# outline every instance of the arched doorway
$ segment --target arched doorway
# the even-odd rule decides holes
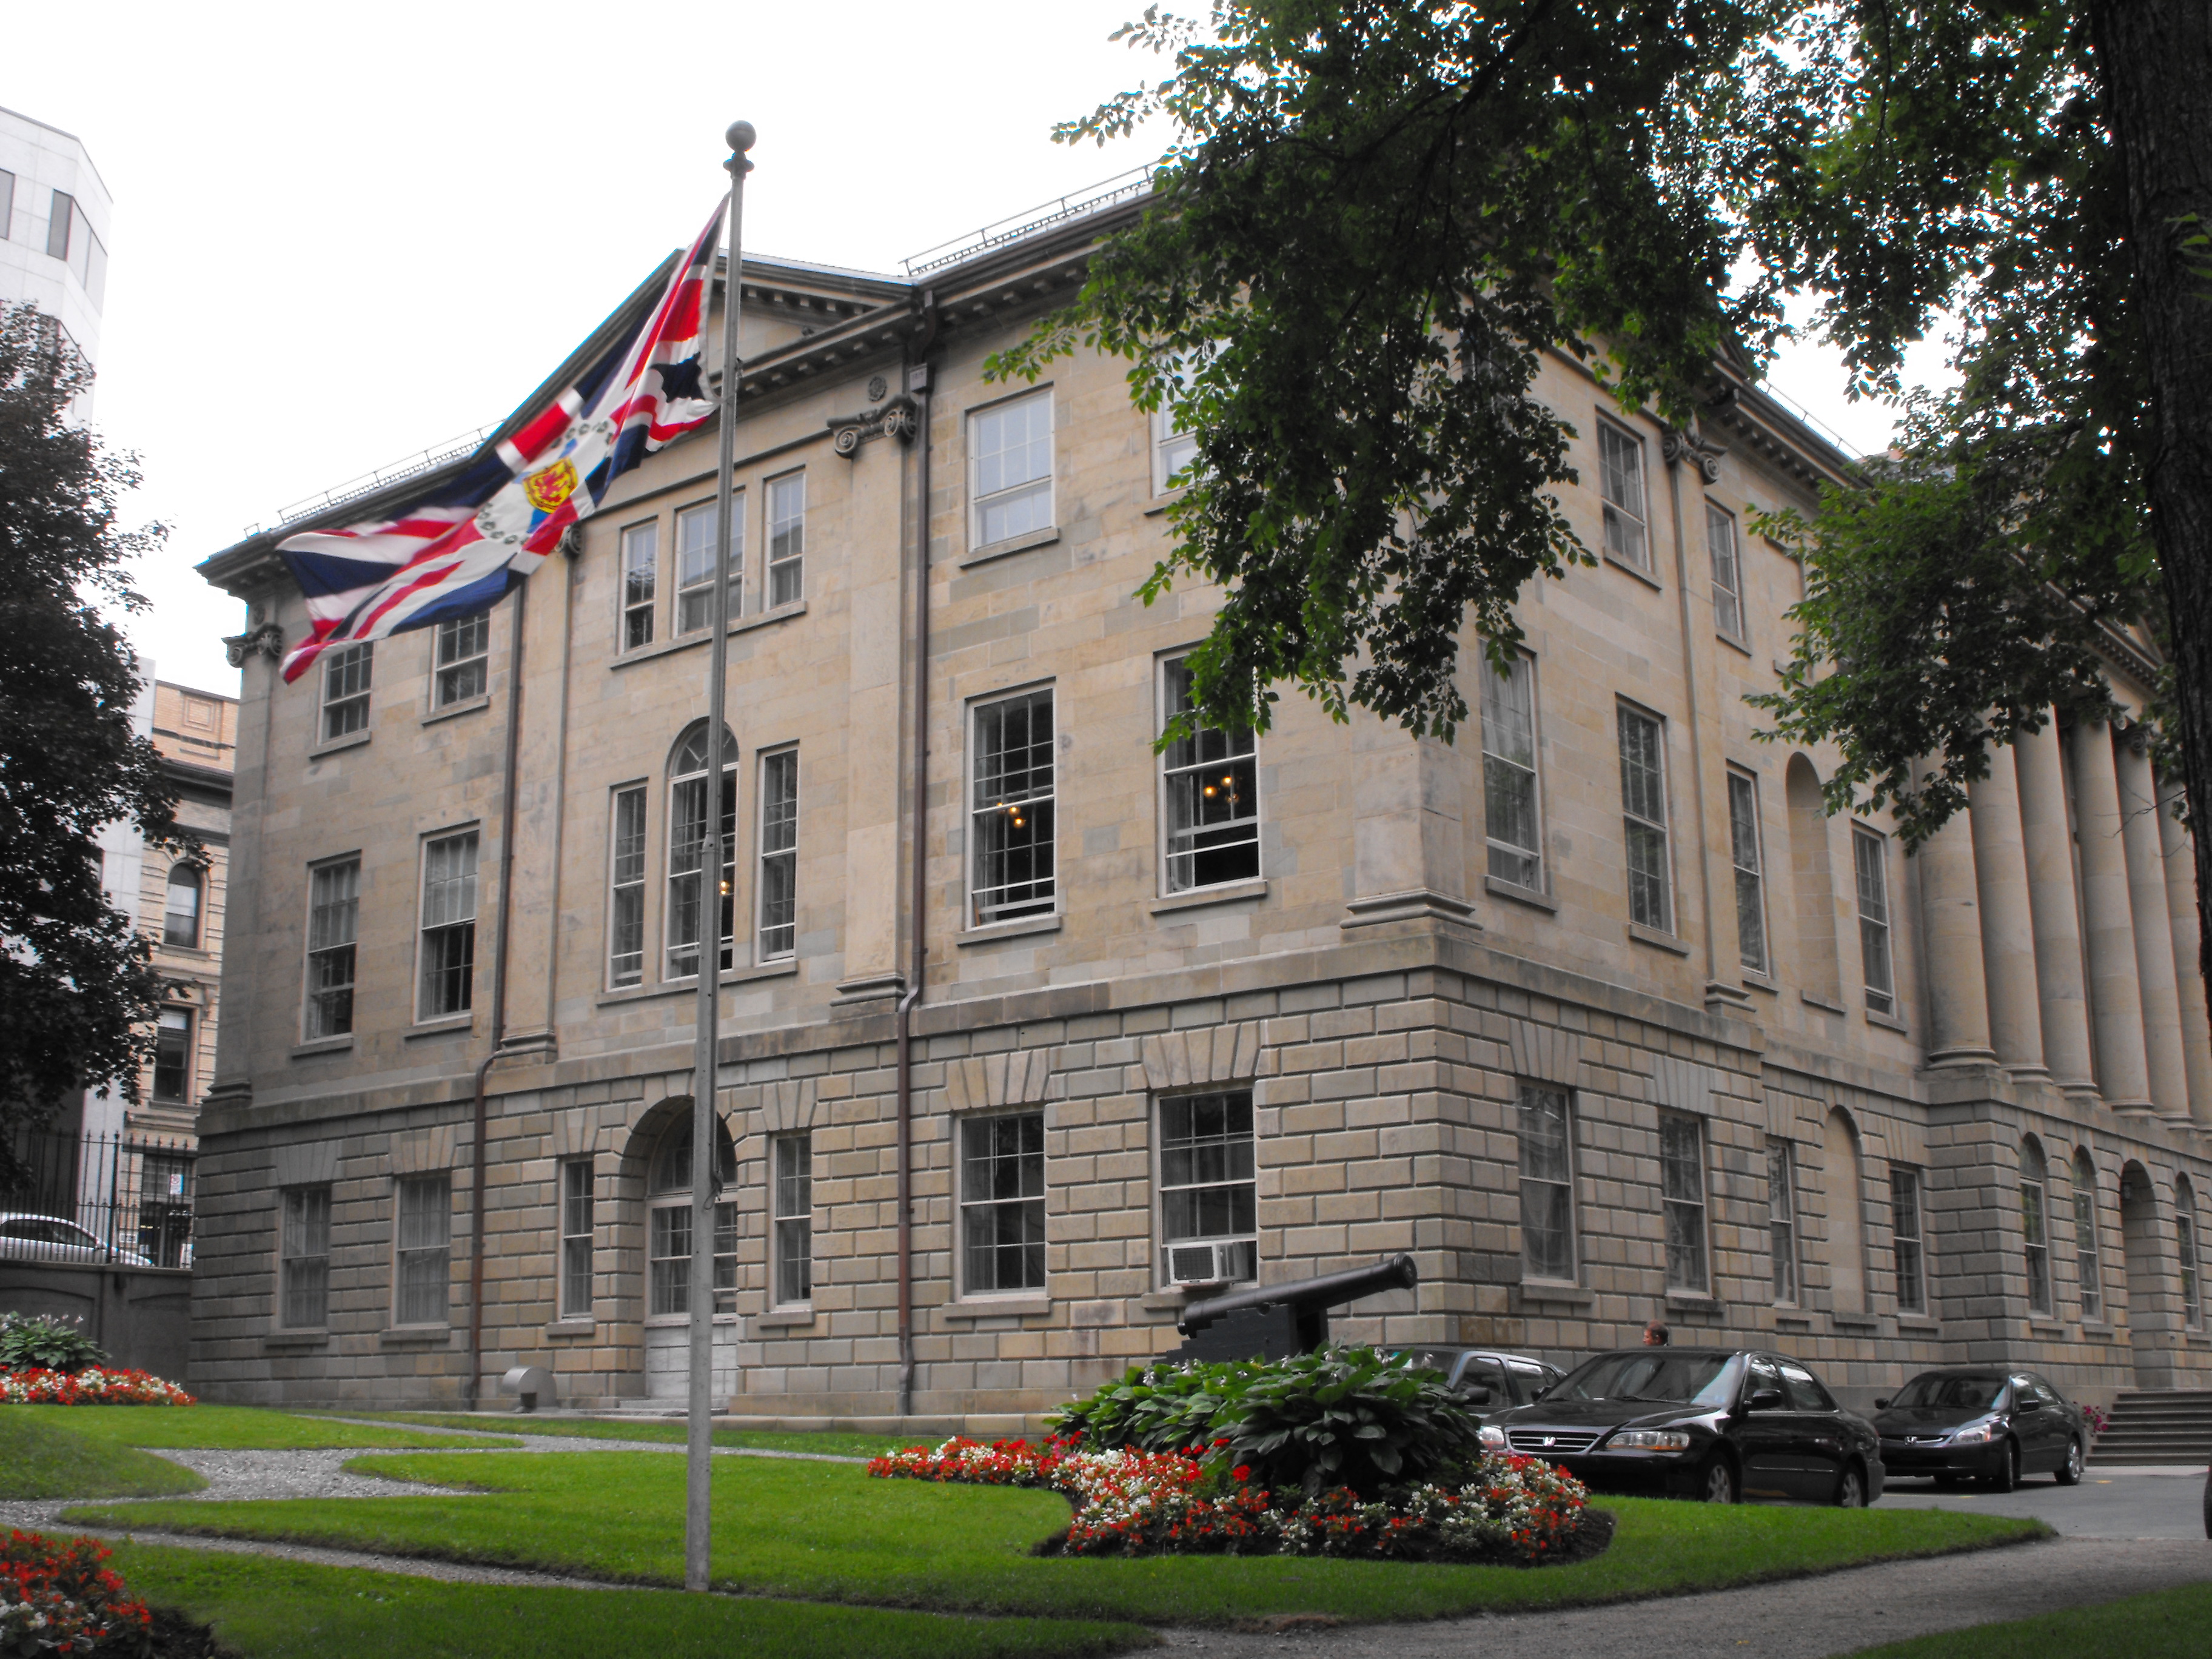
[[[645,1395],[650,1400],[681,1402],[688,1393],[691,1261],[692,1126],[690,1098],[665,1100],[647,1114],[633,1133],[626,1159],[644,1179],[643,1250],[631,1259],[643,1262]],[[716,1210],[714,1287],[713,1397],[720,1407],[738,1389],[737,1240],[735,1147],[726,1124],[717,1120]]]
[[[2167,1230],[2160,1224],[2154,1188],[2143,1165],[2130,1160],[2122,1171],[2120,1188],[2123,1237],[2128,1296],[2127,1325],[2137,1389],[2164,1389],[2174,1387],[2174,1311],[2167,1282]]]

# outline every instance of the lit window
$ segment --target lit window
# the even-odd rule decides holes
[[[632,651],[651,644],[654,637],[654,604],[657,590],[658,521],[650,521],[628,527],[622,532],[621,649]]]
[[[1793,1304],[1798,1301],[1796,1195],[1790,1142],[1770,1139],[1768,1145],[1770,1240],[1773,1302]]]
[[[714,591],[714,564],[718,521],[718,503],[710,501],[685,508],[676,515],[678,583],[678,632],[680,636],[709,628]],[[727,608],[732,621],[742,613],[742,580],[744,532],[744,498],[741,491],[733,499]]]
[[[1623,706],[1618,714],[1630,916],[1633,922],[1668,933],[1673,931],[1668,839],[1663,724],[1657,719]]]
[[[1054,522],[1053,480],[1053,402],[1048,390],[976,412],[970,420],[971,499],[974,503],[973,543],[980,547],[1050,527]]]
[[[443,1324],[447,1320],[450,1269],[451,1176],[444,1173],[402,1178],[398,1182],[396,1324],[402,1326]]]
[[[1731,770],[1727,777],[1740,959],[1746,971],[1764,975],[1770,969],[1764,921],[1763,861],[1756,779]]]
[[[313,868],[311,877],[304,1035],[308,1041],[347,1035],[352,1031],[360,867],[357,857]]]
[[[1603,527],[1606,549],[1610,555],[1640,569],[1650,569],[1650,560],[1646,537],[1641,441],[1602,420],[1597,428],[1601,465]]]
[[[2045,1158],[2038,1146],[2032,1140],[2022,1142],[2020,1152],[2020,1196],[2024,1256],[2029,1306],[2032,1311],[2049,1316],[2052,1306],[2047,1235],[2046,1187],[2047,1173]]]
[[[1662,1187],[1668,1288],[1704,1293],[1708,1288],[1702,1126],[1698,1119],[1670,1114],[1660,1115]]]
[[[1170,1282],[1205,1284],[1256,1279],[1255,1141],[1252,1097],[1249,1089],[1164,1100],[1160,1103],[1160,1192],[1164,1249]]]
[[[805,1304],[811,1297],[811,1136],[803,1133],[781,1137],[775,1142],[774,1211],[775,1268],[775,1301],[780,1304]]]
[[[322,1328],[327,1325],[330,1254],[331,1188],[327,1184],[285,1189],[283,1194],[280,1233],[279,1296],[281,1325],[287,1328]]]
[[[1712,568],[1717,625],[1721,633],[1739,641],[1747,637],[1744,600],[1735,521],[1731,516],[1717,507],[1707,504],[1707,534]]]
[[[804,595],[803,560],[805,549],[805,475],[801,471],[770,481],[768,485],[768,605],[773,607],[799,601]]]
[[[971,815],[974,852],[973,922],[976,927],[1052,912],[1055,904],[1054,714],[1053,695],[1048,689],[977,708],[974,715],[975,755]]]
[[[322,741],[328,743],[368,728],[373,667],[373,642],[362,642],[327,651],[323,657],[322,699]]]
[[[1487,872],[1492,878],[1539,892],[1544,883],[1540,823],[1533,659],[1516,655],[1510,672],[1501,675],[1486,663],[1476,671],[1481,684],[1481,735],[1485,777],[1485,826],[1488,848]]]
[[[1884,842],[1882,837],[1864,827],[1854,825],[1853,836],[1866,1004],[1869,1009],[1887,1016],[1895,1011]]]
[[[420,957],[419,1019],[434,1020],[467,1013],[472,1006],[473,950],[476,933],[478,838],[475,831],[428,842],[424,854]]]
[[[702,922],[706,900],[708,818],[708,741],[703,723],[689,733],[671,765],[665,976],[671,979],[698,975]],[[719,877],[720,967],[732,966],[738,745],[726,732],[720,792],[721,856]]]
[[[1927,1309],[1920,1176],[1917,1170],[1893,1165],[1891,1172],[1893,1237],[1898,1302],[1900,1310],[1924,1313]]]
[[[1257,878],[1260,872],[1259,828],[1254,735],[1249,731],[1230,732],[1203,726],[1193,737],[1175,739],[1161,755],[1164,793],[1166,891],[1173,893]],[[1191,709],[1191,677],[1186,659],[1164,663],[1164,724]]]
[[[2100,1257],[2096,1170],[2086,1152],[2077,1152],[2073,1166],[2072,1199],[2081,1316],[2084,1321],[2094,1322],[2102,1320]]]
[[[763,758],[760,795],[759,909],[758,959],[763,962],[793,955],[795,948],[795,886],[798,815],[799,757],[797,750],[787,750]]]
[[[202,878],[200,871],[194,866],[180,863],[172,867],[166,890],[163,939],[166,945],[190,949],[199,946]]]
[[[609,982],[615,988],[641,983],[645,917],[647,790],[641,786],[617,791],[614,797],[610,861]]]
[[[1520,1087],[1519,1123],[1520,1203],[1524,1275],[1532,1279],[1572,1282],[1577,1276],[1573,1229],[1571,1115],[1568,1095],[1565,1090],[1525,1082]]]
[[[436,708],[445,708],[485,696],[488,689],[489,613],[480,612],[473,616],[441,620],[435,627],[434,702]]]
[[[565,1319],[590,1319],[593,1312],[594,1166],[591,1158],[567,1160],[560,1165],[560,1315]]]
[[[1153,463],[1153,493],[1157,497],[1188,483],[1188,477],[1179,477],[1196,458],[1196,436],[1173,426],[1174,416],[1164,407],[1151,416]]]
[[[189,1010],[166,1008],[159,1014],[152,1084],[152,1097],[160,1103],[182,1103],[189,1101],[192,1028],[192,1017]]]

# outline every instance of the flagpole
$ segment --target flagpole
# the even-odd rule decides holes
[[[752,125],[741,120],[729,126],[728,248],[719,420],[717,567],[710,611],[707,732],[709,761],[700,930],[693,1110],[691,1262],[690,1266],[685,1553],[685,1588],[700,1593],[708,1589],[711,1543],[712,1370],[716,1190],[716,1074],[719,1024],[720,939],[724,898],[723,734],[726,727],[729,569],[732,533],[734,447],[739,373],[736,350],[742,292],[741,215],[744,175],[753,167],[746,155],[757,138]]]

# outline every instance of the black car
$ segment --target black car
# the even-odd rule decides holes
[[[1871,1424],[1841,1407],[1811,1371],[1795,1360],[1766,1352],[1667,1346],[1629,1349],[1599,1354],[1573,1370],[1535,1402],[1498,1415],[1482,1431],[1486,1445],[1533,1455],[1557,1464],[1594,1489],[1660,1492],[1722,1503],[1752,1498],[1863,1506],[1880,1498],[1885,1476],[1880,1443]]]
[[[1531,1402],[1563,1376],[1556,1367],[1529,1357],[1503,1351],[1480,1348],[1445,1347],[1412,1350],[1410,1356],[1417,1365],[1442,1373],[1450,1390],[1462,1396],[1478,1413],[1489,1413]]]
[[[2050,1472],[2063,1486],[2081,1480],[2089,1437],[2083,1413],[2035,1373],[1982,1367],[1960,1367],[1924,1372],[1913,1377],[1894,1397],[1877,1401],[1874,1422],[1881,1436],[1882,1455],[1891,1474],[1900,1477],[1932,1477],[1941,1483],[1973,1479],[2008,1492],[2027,1474]]]

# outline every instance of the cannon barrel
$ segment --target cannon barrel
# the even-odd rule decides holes
[[[1418,1282],[1417,1265],[1410,1255],[1401,1254],[1369,1267],[1228,1293],[1189,1305],[1178,1322],[1178,1330],[1188,1338],[1222,1317],[1245,1310],[1287,1307],[1301,1312],[1327,1309],[1379,1291],[1414,1287]]]

